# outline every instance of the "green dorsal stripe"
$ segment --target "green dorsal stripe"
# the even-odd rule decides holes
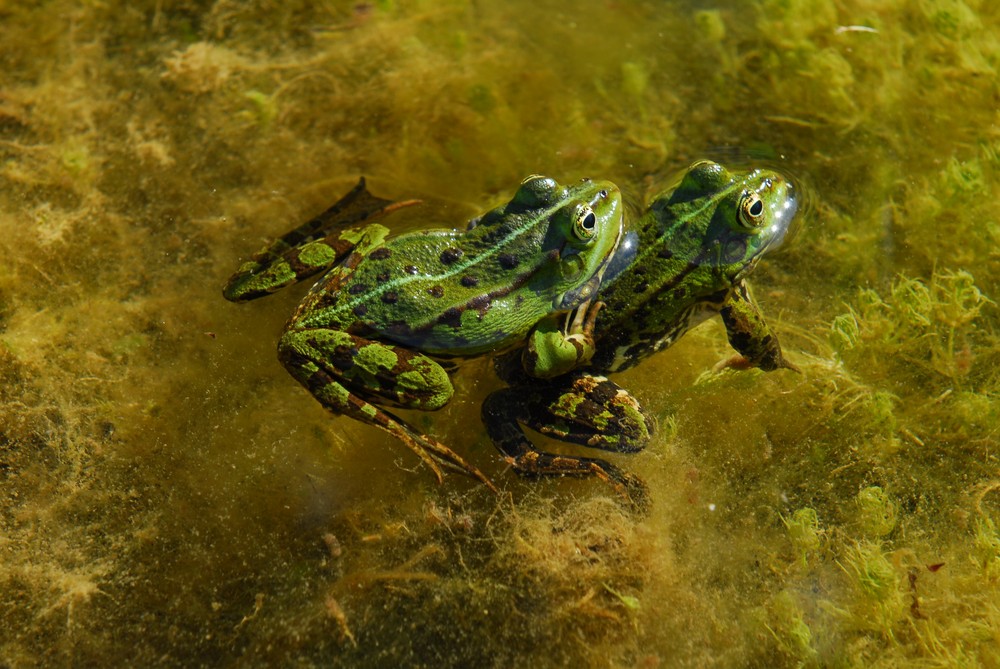
[[[640,250],[631,264],[635,266],[642,266],[642,260],[652,254],[658,253],[663,247],[665,240],[673,237],[677,228],[699,217],[705,212],[714,208],[717,202],[727,196],[735,190],[743,186],[743,181],[735,181],[724,189],[716,193],[700,207],[676,219],[674,225],[662,231],[654,243],[644,245]],[[652,215],[647,211],[646,216]]]
[[[563,199],[557,204],[537,213],[497,242],[489,249],[474,255],[468,255],[449,265],[445,271],[439,274],[423,274],[398,276],[369,291],[352,297],[337,307],[336,312],[350,312],[357,306],[371,300],[373,296],[379,296],[390,291],[398,292],[409,283],[416,281],[432,283],[437,282],[444,282],[501,253],[516,239],[537,227],[539,221],[547,219],[566,205],[567,200]],[[549,256],[543,255],[543,259]]]

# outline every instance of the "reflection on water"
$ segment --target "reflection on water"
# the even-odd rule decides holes
[[[725,2],[425,2],[233,3],[0,3],[0,245],[0,490],[0,665],[305,664],[349,666],[760,666],[1000,663],[1000,503],[997,309],[1000,139],[995,131],[1000,10],[974,0]],[[638,204],[696,158],[764,163],[803,178],[814,201],[797,237],[753,276],[755,294],[800,373],[711,372],[730,352],[718,323],[699,327],[670,350],[615,378],[659,417],[660,431],[645,453],[614,459],[651,485],[651,514],[632,517],[595,482],[520,480],[505,468],[479,426],[479,403],[498,384],[486,359],[458,371],[456,400],[438,414],[407,416],[489,474],[506,492],[500,500],[458,476],[438,486],[410,453],[374,429],[328,415],[279,367],[273,346],[302,292],[231,306],[219,294],[224,279],[265,239],[317,213],[363,173],[380,196],[426,198],[436,225],[456,224],[508,196],[528,173],[613,179]]]

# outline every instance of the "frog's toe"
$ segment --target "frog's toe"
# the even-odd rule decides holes
[[[477,468],[466,461],[459,455],[442,443],[426,435],[420,435],[419,440],[422,454],[427,456],[435,464],[433,468],[436,474],[441,473],[438,465],[452,471],[466,475],[482,483],[494,493],[499,494],[500,492],[491,479]]]
[[[628,475],[628,480],[624,482],[624,487],[623,502],[628,506],[630,510],[639,515],[647,515],[651,507],[651,503],[648,486],[641,478],[633,475]]]
[[[639,515],[647,515],[651,506],[648,486],[640,477],[625,471],[609,463],[603,462],[600,467],[594,469],[594,475],[611,486],[622,502],[630,511]]]

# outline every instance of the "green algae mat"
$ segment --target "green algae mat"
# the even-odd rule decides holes
[[[1000,6],[981,0],[856,0],[477,2],[472,0],[37,2],[0,3],[0,666],[669,667],[1000,667],[1000,84]],[[733,354],[718,318],[698,327],[669,349],[614,377],[657,419],[658,429],[643,452],[606,456],[649,486],[649,510],[637,514],[598,481],[520,479],[494,449],[479,419],[483,400],[502,385],[486,356],[454,372],[455,396],[442,411],[404,415],[491,478],[502,494],[456,474],[439,483],[412,453],[373,427],[326,413],[282,368],[274,352],[284,324],[307,289],[291,288],[252,305],[229,304],[220,294],[227,277],[265,241],[321,212],[363,176],[381,198],[423,200],[436,226],[456,226],[508,199],[528,174],[609,180],[620,186],[632,218],[686,166],[704,158],[742,169],[761,164],[793,177],[804,200],[794,233],[758,266],[749,282],[794,371],[739,371],[718,365]],[[585,451],[534,437],[548,449],[567,454]]]

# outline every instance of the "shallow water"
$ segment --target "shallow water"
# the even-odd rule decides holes
[[[1000,8],[976,0],[692,2],[261,2],[0,3],[0,666],[228,665],[441,666],[1000,666],[1000,394],[998,320]],[[229,305],[219,294],[226,277],[263,242],[322,209],[364,173],[379,196],[427,199],[437,225],[456,225],[509,195],[527,173],[612,178],[636,207],[691,161],[705,157],[743,165],[761,161],[796,176],[810,191],[811,205],[793,242],[760,265],[752,281],[756,297],[800,373],[711,372],[730,352],[720,323],[702,325],[669,350],[616,377],[659,419],[661,429],[645,452],[614,461],[647,480],[653,495],[649,516],[630,516],[598,482],[522,480],[507,471],[480,428],[479,404],[498,384],[486,359],[459,370],[456,399],[438,414],[409,416],[489,474],[505,492],[500,500],[459,476],[439,486],[410,453],[376,430],[328,414],[280,368],[273,346],[303,287],[245,305]]]

